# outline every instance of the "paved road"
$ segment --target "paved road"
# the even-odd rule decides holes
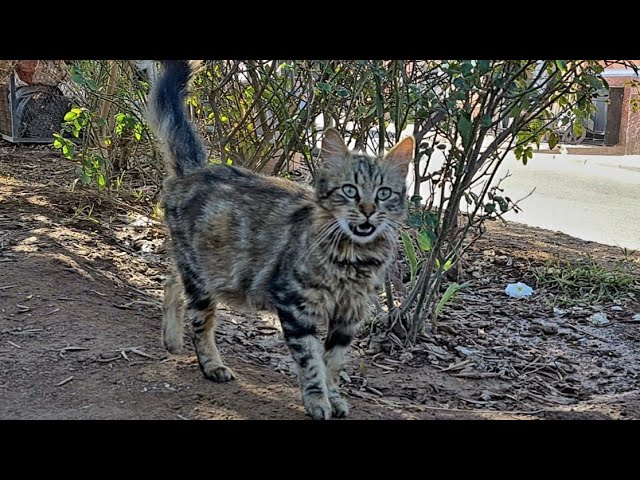
[[[615,156],[554,154],[535,154],[525,167],[510,154],[501,167],[501,178],[508,170],[512,175],[503,182],[504,194],[515,200],[525,197],[535,187],[534,193],[519,204],[524,211],[518,214],[510,213],[504,218],[529,225],[559,231],[581,239],[612,245],[618,245],[632,249],[640,249],[640,155],[628,156]]]
[[[505,218],[530,225],[558,231],[583,239],[611,245],[618,245],[632,249],[640,249],[640,156],[603,156],[535,154],[525,167],[510,156],[501,167],[503,171],[509,170],[512,176],[504,181],[505,191],[514,199],[523,197],[535,187],[534,193],[520,204],[524,211],[518,214],[511,213]]]

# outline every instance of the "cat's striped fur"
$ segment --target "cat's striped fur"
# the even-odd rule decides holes
[[[412,136],[400,142],[382,159],[348,151],[338,132],[330,128],[324,134],[320,164],[317,170],[315,191],[285,179],[262,176],[240,168],[219,165],[207,167],[205,149],[186,115],[184,96],[195,64],[184,61],[166,61],[162,76],[152,90],[149,100],[149,122],[162,145],[169,175],[164,188],[164,210],[170,233],[177,274],[169,278],[165,287],[163,335],[166,348],[173,353],[181,350],[183,333],[181,298],[184,292],[192,336],[201,369],[207,378],[221,382],[231,380],[235,375],[222,362],[215,343],[216,301],[278,312],[286,342],[299,369],[303,403],[307,412],[315,419],[346,416],[349,408],[338,392],[339,375],[345,351],[353,336],[358,322],[367,315],[395,252],[397,236],[396,228],[405,215],[406,203],[405,180],[414,149]],[[316,326],[321,322],[329,325],[324,345],[318,338]]]

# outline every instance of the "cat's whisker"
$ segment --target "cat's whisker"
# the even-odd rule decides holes
[[[319,231],[323,233],[318,235],[305,251],[306,254],[310,254],[314,250],[338,228],[340,228],[336,220],[335,220],[327,224]]]
[[[338,246],[340,241],[342,237],[342,230],[338,229],[332,238],[332,240],[330,244],[329,254],[333,257],[339,257]]]
[[[318,246],[322,246],[323,252],[331,243],[333,238],[337,231],[342,230],[336,220],[336,222],[332,225],[332,228],[328,230],[315,242],[314,249],[318,247]]]

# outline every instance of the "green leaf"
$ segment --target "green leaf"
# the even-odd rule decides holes
[[[74,148],[72,143],[70,142],[63,144],[62,146],[62,152],[65,157],[69,159],[72,159],[74,154]]]
[[[427,231],[424,230],[420,232],[419,233],[417,237],[418,244],[421,249],[426,252],[430,251],[432,247],[432,242],[430,237]]]
[[[558,143],[558,137],[556,133],[555,132],[551,132],[549,135],[548,141],[549,149],[551,150],[555,148],[555,147]]]
[[[500,209],[502,213],[506,212],[508,209],[508,205],[507,201],[503,198],[499,196],[495,196],[494,199],[497,203],[498,202]]]
[[[584,129],[581,118],[577,118],[572,125],[572,129],[574,134],[578,137],[582,136]]]
[[[517,118],[520,114],[522,110],[523,106],[520,104],[518,104],[511,109],[507,116],[510,118]]]
[[[412,227],[415,228],[420,228],[422,225],[422,217],[419,211],[411,211],[408,216],[407,220],[407,224]]]
[[[469,119],[466,115],[468,115],[464,113],[460,115],[458,122],[458,130],[461,136],[463,141],[463,145],[468,145],[471,134],[471,123]]]
[[[233,160],[230,158],[229,157],[226,161],[226,163],[228,166],[232,166],[233,164]]]
[[[78,113],[73,110],[78,110],[76,109],[72,109],[72,110],[66,113],[64,117],[64,121],[67,122],[73,121],[73,120],[77,119],[78,115]]]
[[[410,197],[410,201],[413,202],[420,202],[423,198],[422,196],[418,195],[413,195]]]
[[[491,203],[487,203],[486,205],[485,203],[484,209],[486,213],[490,214],[495,212],[495,204]]]
[[[453,299],[455,295],[460,289],[465,288],[469,285],[469,282],[466,282],[461,285],[455,282],[449,285],[449,286],[439,301],[436,307],[435,312],[436,317],[439,315],[446,303]]]
[[[106,180],[103,174],[104,173],[98,172],[96,176],[96,182],[99,188],[102,189],[106,186]]]
[[[463,76],[467,76],[471,73],[473,69],[473,65],[471,63],[467,62],[461,64],[461,72]]]
[[[417,261],[416,252],[411,238],[404,230],[400,230],[401,237],[405,250],[409,264],[411,279],[410,283],[413,288],[416,279],[417,269]]]
[[[490,67],[490,61],[488,60],[479,60],[478,63],[478,67],[481,74],[483,74],[489,71]]]
[[[332,86],[330,83],[322,82],[318,82],[316,85],[316,87],[319,91],[323,93],[327,93],[331,91],[332,90]]]
[[[445,272],[449,270],[452,266],[452,259],[446,261],[443,267],[443,269]]]

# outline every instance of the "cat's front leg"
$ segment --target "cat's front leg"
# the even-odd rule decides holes
[[[315,320],[297,309],[278,308],[277,311],[282,327],[285,340],[294,360],[298,365],[303,404],[307,413],[314,419],[331,419],[332,408],[328,395],[325,364],[323,360],[323,350],[322,345],[317,336]]]
[[[347,402],[341,397],[339,389],[339,375],[343,365],[346,352],[349,345],[353,337],[354,325],[337,321],[332,321],[329,326],[329,331],[325,343],[325,348],[324,359],[327,370],[327,387],[329,400],[332,408],[332,416],[339,418],[347,417],[349,409]]]

